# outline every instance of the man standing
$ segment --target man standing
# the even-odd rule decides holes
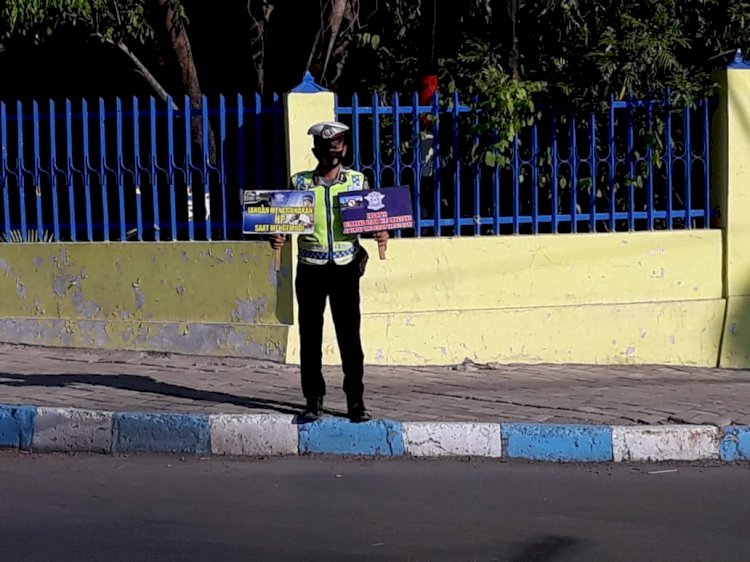
[[[339,193],[369,189],[368,182],[362,173],[343,167],[341,162],[346,153],[347,148],[344,136],[349,127],[339,122],[322,122],[311,126],[307,133],[314,138],[313,152],[318,162],[316,169],[295,174],[291,179],[291,189],[308,190],[315,193],[314,220],[314,234],[300,235],[296,284],[301,354],[301,388],[307,404],[302,417],[311,421],[322,416],[326,386],[322,371],[322,342],[325,306],[329,298],[344,375],[343,389],[346,396],[348,415],[352,421],[364,421],[372,418],[364,405],[364,357],[360,335],[360,280],[368,256],[359,243],[358,236],[344,234],[338,199]],[[270,238],[273,249],[279,249],[285,244],[286,236],[275,235]],[[373,234],[379,246],[386,247],[388,238],[387,231]]]

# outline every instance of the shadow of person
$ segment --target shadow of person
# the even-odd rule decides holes
[[[17,387],[65,387],[76,384],[99,386],[143,393],[187,399],[199,402],[210,402],[218,404],[230,404],[251,409],[269,410],[285,414],[295,415],[301,410],[301,404],[251,397],[235,395],[221,392],[201,390],[158,381],[148,376],[121,374],[24,374],[0,373],[0,378],[11,379],[10,381],[0,381],[0,386]]]

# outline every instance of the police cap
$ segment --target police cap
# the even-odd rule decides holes
[[[348,126],[342,123],[334,121],[324,121],[312,125],[308,130],[308,135],[313,136],[316,142],[323,141],[332,141],[343,137],[344,133],[349,130]]]

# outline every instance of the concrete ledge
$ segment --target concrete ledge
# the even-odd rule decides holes
[[[235,415],[111,412],[29,406],[0,405],[0,447],[45,452],[79,452],[112,454],[165,453],[169,454],[262,456],[328,455],[362,457],[426,457],[439,458],[461,456],[553,462],[643,462],[718,460],[726,462],[750,461],[750,426],[622,426],[528,423],[408,422],[377,420],[357,424],[343,418],[327,417],[315,422],[300,424],[295,416],[270,414]]]
[[[110,452],[112,447],[112,413],[104,412],[40,407],[37,411],[34,426],[32,448],[37,451],[48,452],[71,452],[80,451],[104,453]]]
[[[296,455],[298,451],[299,434],[294,416],[260,415],[216,415],[210,416],[210,428],[211,452],[216,455],[242,455],[259,456]]]
[[[718,427],[705,426],[624,427],[612,427],[613,452],[615,462],[628,461],[685,461],[715,459],[719,459],[719,443],[720,435]]]
[[[93,349],[126,350],[192,354],[221,357],[234,356],[273,361],[283,361],[286,356],[286,345],[289,329],[288,325],[162,321],[65,319],[53,318],[7,317],[0,319],[0,343]]]
[[[419,457],[464,456],[472,456],[498,458],[502,457],[502,442],[499,424],[485,423],[470,423],[454,422],[450,423],[428,422],[404,422],[402,426],[404,444],[407,455]]]

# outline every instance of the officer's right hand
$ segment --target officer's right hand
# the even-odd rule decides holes
[[[284,245],[286,241],[286,236],[279,234],[274,234],[270,236],[270,244],[274,250],[280,250]]]

